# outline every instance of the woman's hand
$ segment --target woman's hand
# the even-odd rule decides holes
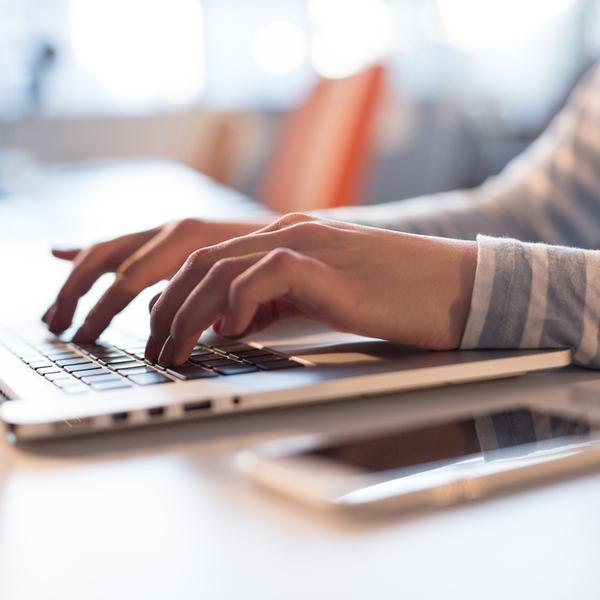
[[[151,332],[146,351],[146,358],[164,365],[184,363],[202,332],[213,324],[216,332],[224,337],[239,338],[284,318],[297,317],[312,319],[334,329],[392,341],[397,343],[437,350],[456,348],[460,343],[469,311],[477,259],[477,243],[412,235],[318,219],[304,215],[291,214],[254,233],[193,252],[153,306],[151,314]]]
[[[171,222],[154,229],[124,236],[109,241],[96,244],[85,250],[53,250],[53,254],[59,258],[73,261],[73,269],[54,303],[42,318],[52,333],[59,334],[70,326],[79,300],[104,273],[116,272],[116,279],[88,315],[84,323],[74,336],[74,342],[90,342],[95,340],[109,324],[113,317],[122,310],[144,289],[164,279],[170,278],[181,266],[192,252],[202,247],[217,244],[233,237],[246,235],[272,221],[275,217],[235,222],[210,222],[194,219]]]

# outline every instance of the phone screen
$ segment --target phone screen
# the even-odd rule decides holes
[[[553,447],[560,447],[562,439],[565,445],[571,443],[574,435],[582,441],[590,440],[600,429],[600,423],[593,423],[582,417],[572,417],[524,408],[515,410],[496,412],[465,419],[440,423],[416,429],[402,431],[323,447],[309,451],[306,455],[332,460],[372,473],[442,461],[458,462],[468,457],[472,458],[481,457],[489,461],[498,455],[497,450],[511,448],[513,456],[520,454],[525,455],[535,452],[539,443],[553,440]]]

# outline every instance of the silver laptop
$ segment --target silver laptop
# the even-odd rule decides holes
[[[335,332],[306,321],[288,321],[247,339],[232,343],[208,331],[201,337],[188,362],[181,367],[168,369],[146,362],[143,355],[147,332],[140,326],[127,331],[121,326],[110,327],[97,343],[78,346],[49,334],[42,325],[0,326],[0,416],[6,425],[9,440],[39,438],[150,424],[251,410],[334,400],[511,376],[568,365],[571,361],[570,350],[471,351],[427,352],[400,346],[383,341]]]

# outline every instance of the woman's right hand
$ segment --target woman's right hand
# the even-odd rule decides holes
[[[168,279],[176,273],[192,252],[203,247],[214,245],[235,237],[246,235],[269,224],[278,216],[273,216],[234,222],[210,222],[197,219],[188,219],[168,223],[154,229],[127,235],[108,241],[95,244],[87,249],[63,250],[52,250],[55,257],[73,262],[73,269],[54,302],[42,318],[53,334],[60,334],[70,326],[79,300],[103,274],[112,272],[116,274],[115,280],[92,309],[73,339],[76,343],[94,342],[110,323],[113,317],[127,306],[141,291],[164,279]]]

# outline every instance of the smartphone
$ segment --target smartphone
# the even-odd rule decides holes
[[[348,511],[367,510],[379,511],[444,506],[463,500],[476,499],[517,485],[600,464],[600,420],[593,422],[587,416],[564,414],[555,409],[548,411],[542,408],[517,407],[503,410],[461,415],[440,421],[430,421],[397,430],[332,438],[313,436],[304,436],[278,440],[238,455],[236,464],[254,481],[319,508]]]

